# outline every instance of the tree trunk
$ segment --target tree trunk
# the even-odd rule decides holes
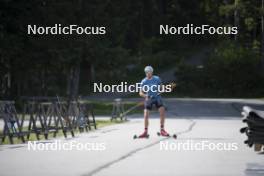
[[[230,19],[230,16],[227,12],[224,16],[224,23],[229,25],[233,24],[232,23]],[[225,0],[223,1],[224,5],[229,5],[230,4],[229,0]]]
[[[262,70],[263,74],[264,72],[264,0],[262,0],[262,3],[261,10],[262,8],[261,12],[262,10],[261,19],[261,37],[262,35],[261,42],[261,61],[262,63],[261,64],[263,72]]]
[[[235,0],[235,4],[234,19],[234,26],[236,26],[239,30],[239,18],[238,3],[240,1],[236,0]],[[236,34],[234,40],[235,38],[235,42],[238,38],[238,34]]]
[[[77,61],[70,69],[68,80],[68,86],[67,90],[68,101],[76,100],[78,96],[79,88],[80,69],[80,61]]]
[[[46,66],[44,66],[44,67],[41,71],[41,95],[46,96],[47,96],[47,88],[46,81],[47,77],[46,73],[47,71],[46,70]]]
[[[95,82],[95,75],[96,77],[95,72],[94,65],[92,62],[90,66],[91,82],[93,82],[91,83]]]

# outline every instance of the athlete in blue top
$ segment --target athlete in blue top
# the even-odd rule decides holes
[[[153,74],[153,68],[150,66],[146,66],[144,70],[146,75],[146,76],[141,82],[141,90],[139,94],[141,97],[145,98],[144,107],[144,123],[145,129],[143,133],[138,137],[143,138],[148,136],[149,112],[152,108],[153,105],[155,105],[157,109],[158,108],[160,115],[160,134],[163,136],[169,136],[169,134],[164,130],[165,112],[165,108],[164,108],[161,96],[158,90],[158,86],[161,86],[162,83],[159,77],[154,75]]]

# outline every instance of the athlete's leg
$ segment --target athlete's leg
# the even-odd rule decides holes
[[[149,115],[151,107],[152,107],[151,102],[152,101],[145,101],[144,116],[144,131],[139,137],[139,138],[143,138],[148,136],[148,131],[149,119]]]
[[[144,109],[144,132],[138,137],[140,138],[144,138],[148,136],[148,131],[149,117],[149,110],[148,109]]]
[[[147,99],[146,101],[145,99],[144,108],[144,124],[145,130],[148,130],[149,121],[149,117],[150,111],[152,108],[152,103],[153,105],[152,99]]]
[[[162,106],[159,108],[160,116],[160,134],[163,136],[169,136],[169,133],[166,132],[164,128],[165,120],[165,110],[164,106]]]
[[[149,110],[148,109],[144,109],[144,126],[146,131],[148,129],[149,121]]]
[[[165,110],[162,99],[160,98],[162,97],[156,97],[155,102],[155,104],[159,111],[160,115],[160,124],[162,130],[164,128],[165,118]]]
[[[159,110],[160,116],[160,124],[161,128],[164,128],[165,118],[165,110],[164,106],[162,106],[157,110]]]

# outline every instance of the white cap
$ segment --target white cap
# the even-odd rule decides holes
[[[146,66],[144,70],[146,74],[147,73],[149,72],[153,73],[154,69],[150,66]]]

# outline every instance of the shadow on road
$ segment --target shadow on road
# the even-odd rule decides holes
[[[182,99],[168,98],[164,100],[167,111],[167,118],[186,119],[186,118],[197,119],[225,119],[242,118],[241,113],[243,106],[249,106],[260,110],[264,110],[264,106],[263,102],[256,100],[257,101],[251,100],[245,100],[217,99]],[[151,118],[159,118],[159,115],[156,109],[151,114]],[[138,115],[133,115],[130,117],[138,117]]]

